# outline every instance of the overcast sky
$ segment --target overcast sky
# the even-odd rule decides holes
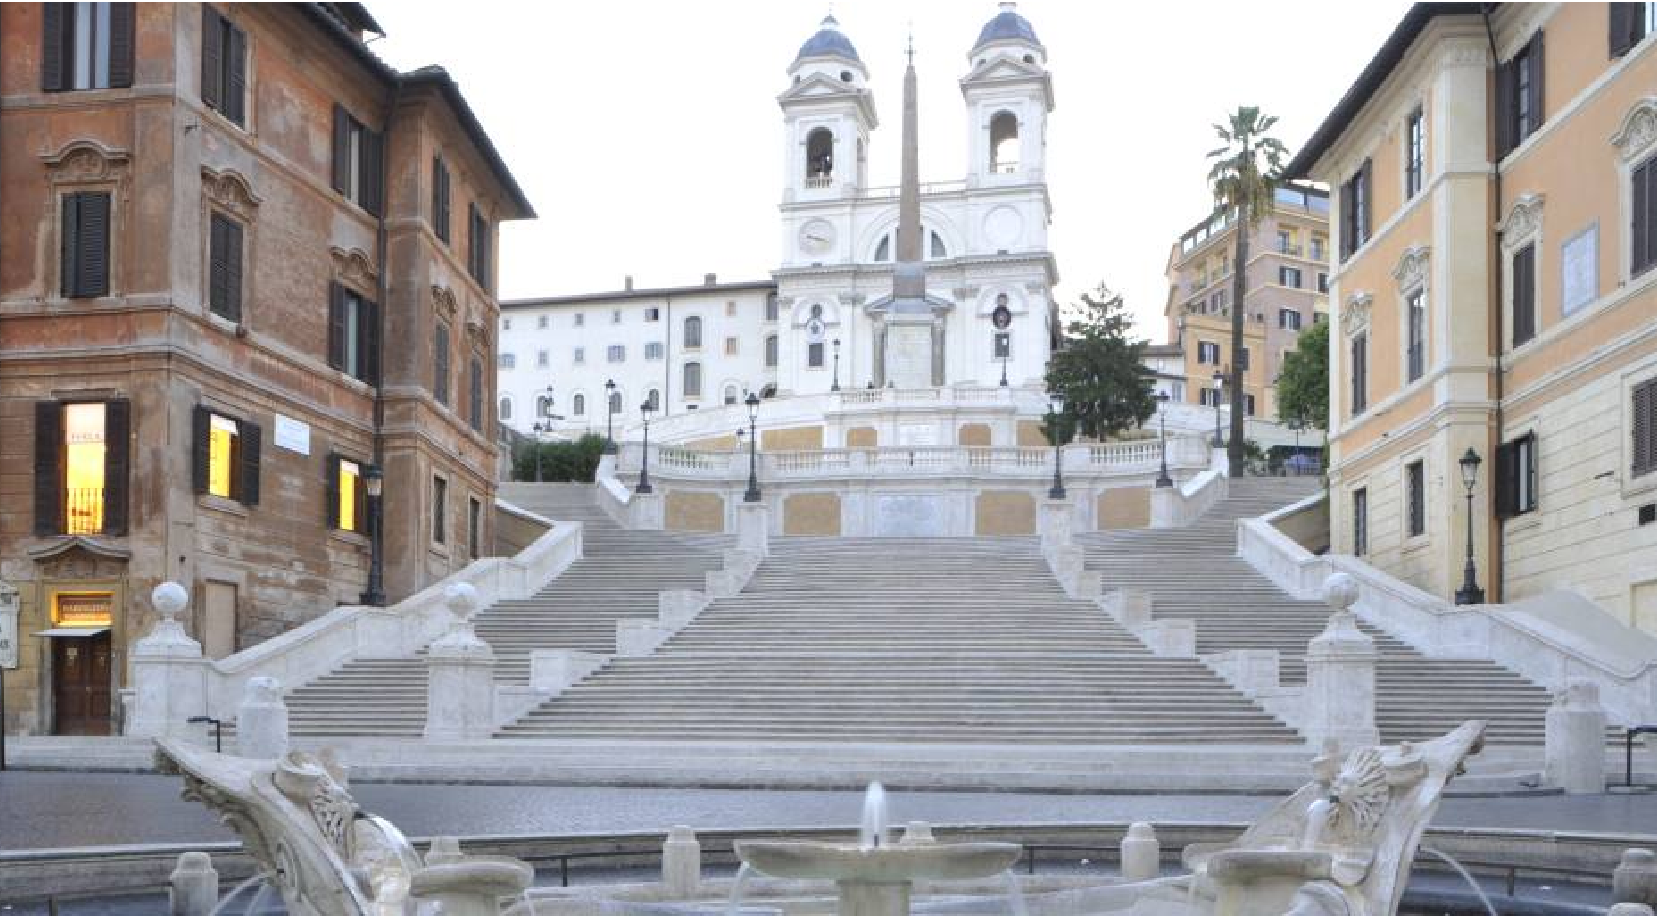
[[[399,69],[439,62],[451,71],[541,216],[503,228],[501,294],[505,298],[617,290],[628,273],[642,286],[689,284],[714,271],[724,280],[765,278],[780,259],[781,113],[774,99],[787,85],[786,69],[829,7],[826,0],[624,0],[496,5],[383,0],[368,6],[389,34],[372,48]],[[1295,150],[1320,122],[1400,19],[1405,3],[1133,3],[1027,0],[1018,6],[1048,50],[1056,102],[1049,129],[1048,176],[1054,211],[1049,241],[1059,263],[1061,303],[1103,281],[1124,294],[1145,338],[1162,341],[1166,258],[1171,241],[1209,212],[1205,153],[1216,145],[1210,125],[1240,104],[1256,104],[1281,118],[1277,135]],[[832,10],[867,66],[881,124],[871,139],[871,184],[898,182],[903,46],[912,21],[920,84],[922,181],[959,179],[965,172],[964,110],[958,84],[978,29],[998,11],[994,0],[835,0]],[[1248,60],[1236,62],[1232,48],[1246,49]]]

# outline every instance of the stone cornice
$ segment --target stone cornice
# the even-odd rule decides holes
[[[1401,290],[1408,290],[1424,285],[1428,274],[1430,250],[1426,245],[1417,244],[1407,247],[1391,274]]]
[[[1657,97],[1647,96],[1636,102],[1624,116],[1617,130],[1610,136],[1610,142],[1619,149],[1622,160],[1628,162],[1640,157],[1657,141]]]
[[[1502,232],[1504,245],[1509,245],[1527,238],[1535,233],[1540,227],[1542,218],[1545,196],[1538,193],[1523,193],[1515,200],[1506,217],[1496,227]]]

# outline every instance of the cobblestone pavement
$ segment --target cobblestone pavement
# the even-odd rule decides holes
[[[860,811],[860,793],[848,791],[724,790],[653,788],[423,785],[358,783],[352,789],[364,808],[387,817],[412,836],[439,834],[566,834],[664,830],[675,823],[704,829],[855,825]],[[179,799],[179,778],[155,775],[39,772],[0,772],[0,850],[157,843],[170,844],[235,840],[203,806]],[[1038,823],[1148,821],[1250,821],[1281,797],[1273,796],[1183,795],[1112,795],[893,791],[890,802],[893,821],[927,820],[940,824]],[[1446,799],[1434,824],[1445,826],[1657,834],[1657,795],[1462,797]]]

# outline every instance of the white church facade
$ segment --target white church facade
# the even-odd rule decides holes
[[[502,303],[500,391],[502,422],[526,434],[537,424],[557,431],[604,430],[610,391],[617,394],[617,428],[637,422],[640,406],[651,399],[660,417],[721,405],[751,389],[767,397],[820,394],[833,388],[1040,385],[1061,328],[1051,290],[1059,278],[1047,238],[1051,209],[1045,174],[1047,122],[1054,101],[1045,48],[1012,3],[1003,3],[970,50],[966,74],[959,81],[967,115],[968,174],[950,181],[918,182],[919,145],[910,111],[902,153],[920,228],[913,258],[922,263],[925,315],[901,315],[892,295],[906,255],[898,237],[903,188],[868,185],[870,143],[879,124],[864,62],[832,16],[806,41],[788,70],[789,83],[780,96],[785,181],[780,208],[780,261],[770,281],[518,300]]]

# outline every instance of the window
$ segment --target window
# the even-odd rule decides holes
[[[1405,200],[1414,198],[1422,189],[1424,170],[1424,114],[1422,108],[1418,107],[1411,111],[1406,120],[1405,179]]]
[[[1413,382],[1421,378],[1424,372],[1425,358],[1425,299],[1423,290],[1416,290],[1407,297],[1407,313],[1406,382]]]
[[[727,301],[725,304],[725,316],[730,317],[737,315],[737,305],[735,301]]]
[[[573,323],[574,327],[584,327],[584,313],[575,313],[573,316]]]
[[[765,303],[764,320],[768,322],[774,322],[778,321],[779,309],[778,297],[776,293],[769,293],[766,298]]]
[[[508,420],[512,419],[512,403],[510,398],[501,398],[498,403],[498,414],[501,420]]]
[[[537,329],[544,330],[548,328],[550,323],[550,317],[546,315],[537,316]]]
[[[1366,159],[1355,174],[1346,182],[1341,185],[1341,254],[1343,262],[1369,240],[1371,232],[1371,161]]]
[[[1255,396],[1250,393],[1244,393],[1245,411],[1245,415],[1250,417],[1255,416]]]
[[[1249,367],[1249,350],[1246,346],[1238,350],[1238,359],[1239,369],[1246,371]]]
[[[475,431],[482,431],[484,423],[484,382],[481,358],[474,356],[469,363],[469,385],[468,416],[471,428]]]
[[[1631,412],[1632,458],[1631,469],[1632,475],[1639,476],[1657,469],[1657,378],[1645,380],[1633,386]]]
[[[1299,250],[1295,243],[1295,234],[1293,230],[1287,229],[1279,229],[1277,232],[1277,252],[1285,254],[1299,255]]]
[[[572,411],[574,416],[585,416],[586,412],[586,400],[584,394],[577,394],[573,396],[572,405]]]
[[[468,271],[485,291],[491,290],[490,280],[492,267],[491,238],[491,226],[487,217],[482,213],[475,203],[469,204],[469,222]]]
[[[362,463],[331,453],[327,458],[328,468],[327,515],[331,528],[349,532],[364,533],[366,529],[366,490]]]
[[[503,331],[509,331],[512,327],[512,321],[510,317],[503,317],[501,321],[501,327]]]
[[[735,405],[738,401],[738,391],[735,385],[728,385],[724,388],[723,401],[725,405]]]
[[[238,126],[244,126],[246,97],[246,34],[209,5],[203,4],[201,97],[204,104]]]
[[[573,355],[572,357],[573,363],[580,365],[585,363],[585,347],[577,347],[573,349]]]
[[[1312,235],[1310,245],[1310,258],[1315,261],[1323,261],[1326,256],[1326,238],[1321,235]]]
[[[481,525],[481,502],[475,497],[469,497],[468,502],[468,557],[476,560],[480,555]]]
[[[432,483],[431,539],[433,543],[441,545],[446,543],[446,517],[447,483],[445,478],[438,476],[433,476]]]
[[[1497,517],[1506,519],[1534,511],[1537,507],[1538,455],[1536,434],[1531,432],[1497,448],[1494,485]]]
[[[1425,484],[1424,461],[1418,460],[1405,466],[1405,495],[1406,503],[1405,512],[1406,536],[1411,538],[1425,534]]]
[[[1222,402],[1221,393],[1209,387],[1205,386],[1198,389],[1199,393],[1199,402],[1202,406],[1213,407],[1221,406]]]
[[[235,500],[247,505],[255,505],[259,502],[260,432],[258,425],[226,416],[203,406],[196,406],[193,416],[193,482],[195,492]]]
[[[644,347],[644,356],[646,360],[653,361],[658,361],[664,358],[664,347],[662,343],[658,342],[647,342]]]
[[[1284,308],[1279,310],[1279,329],[1293,330],[1300,331],[1302,316],[1298,311]]]
[[[515,369],[515,355],[507,352],[503,352],[498,355],[498,365],[500,369],[507,370]]]
[[[1610,13],[1610,42],[1609,53],[1612,58],[1620,57],[1654,31],[1654,17],[1657,13],[1657,6],[1652,3],[1617,3],[1609,3]]]
[[[450,404],[449,392],[450,384],[450,327],[442,322],[437,322],[434,333],[433,344],[433,373],[431,390],[436,401],[446,407]]]
[[[42,89],[46,92],[131,87],[133,79],[134,4],[125,3],[44,3],[43,7],[44,35],[42,61]]]
[[[130,427],[130,402],[124,400],[84,403],[36,402],[34,493],[35,535],[96,534],[125,535],[127,526],[127,503]]]
[[[1354,556],[1364,556],[1367,552],[1367,488],[1361,488],[1354,491],[1352,495],[1353,552]]]
[[[1300,288],[1302,284],[1302,274],[1299,268],[1279,266],[1279,285],[1294,288]]]
[[[549,418],[553,415],[554,405],[552,396],[548,395],[538,395],[536,398],[536,417]]]
[[[659,411],[661,408],[661,394],[659,389],[653,388],[649,390],[646,401],[651,411]]]
[[[683,398],[700,398],[702,389],[701,376],[701,364],[693,362],[685,364],[683,368],[682,393]]]
[[[1538,29],[1524,48],[1520,49],[1511,59],[1497,67],[1496,78],[1497,127],[1498,156],[1504,156],[1520,145],[1541,126],[1544,116],[1544,34]]]
[[[1354,336],[1351,342],[1351,365],[1350,369],[1351,387],[1351,414],[1355,416],[1362,413],[1367,407],[1367,333],[1361,333]]]
[[[1535,243],[1527,243],[1512,255],[1512,317],[1511,321],[1513,346],[1518,347],[1533,338],[1536,330],[1535,279]]]
[[[618,391],[614,391],[609,394],[608,401],[608,410],[610,414],[619,414],[624,413],[623,402],[623,395]]]
[[[877,262],[882,262],[891,260],[891,237],[888,235],[880,240],[874,253],[873,260]]]
[[[611,320],[612,324],[622,324],[622,311],[618,309],[613,309],[611,315]]]
[[[432,224],[435,235],[446,244],[451,241],[451,190],[450,175],[442,156],[433,157]],[[545,327],[545,319],[543,315],[541,327]]]
[[[609,345],[607,352],[607,360],[611,363],[620,363],[625,361],[625,345]]]
[[[538,351],[536,360],[537,364],[537,368],[548,368],[550,365],[550,355],[549,351],[543,349]]]
[[[243,228],[239,223],[222,214],[214,212],[210,219],[209,260],[209,305],[211,312],[233,322],[241,322],[243,255]]]
[[[990,158],[990,172],[1010,174],[1018,172],[1019,164],[1019,127],[1017,118],[1011,111],[1000,111],[993,116],[989,126],[990,142],[989,146]]]
[[[378,216],[381,210],[383,185],[381,180],[383,139],[381,134],[369,129],[349,114],[343,106],[335,105],[334,112],[332,166],[332,187],[371,214]]]
[[[661,312],[659,307],[647,307],[644,311],[644,320],[647,322],[659,322]]]
[[[1319,272],[1317,276],[1317,288],[1319,293],[1326,294],[1329,292],[1329,280],[1327,272]]]
[[[701,348],[702,326],[701,319],[696,316],[689,316],[684,321],[684,348]]]
[[[930,239],[930,246],[929,257],[935,259],[942,259],[947,257],[947,249],[941,235],[934,230],[929,233]]]
[[[109,295],[109,272],[111,196],[108,192],[78,192],[63,194],[60,233],[60,278],[62,295],[66,298],[89,298]]]
[[[807,364],[809,368],[822,368],[824,365],[824,345],[821,341],[807,344]]]
[[[1220,361],[1220,344],[1212,342],[1198,341],[1198,364],[1211,364],[1218,365]]]
[[[993,337],[992,348],[992,359],[999,360],[1006,360],[1011,358],[1010,332],[996,332]]]
[[[729,336],[725,338],[724,347],[724,354],[727,356],[736,356],[739,351],[739,338],[734,336]]]
[[[773,334],[765,337],[764,352],[764,364],[766,368],[776,368],[779,363],[779,340],[777,335]]]
[[[807,188],[826,188],[830,186],[833,166],[833,135],[827,128],[816,128],[808,134],[806,148],[805,180]]]
[[[328,352],[330,366],[371,385],[379,385],[379,311],[377,305],[335,281],[330,286],[329,332]]]

